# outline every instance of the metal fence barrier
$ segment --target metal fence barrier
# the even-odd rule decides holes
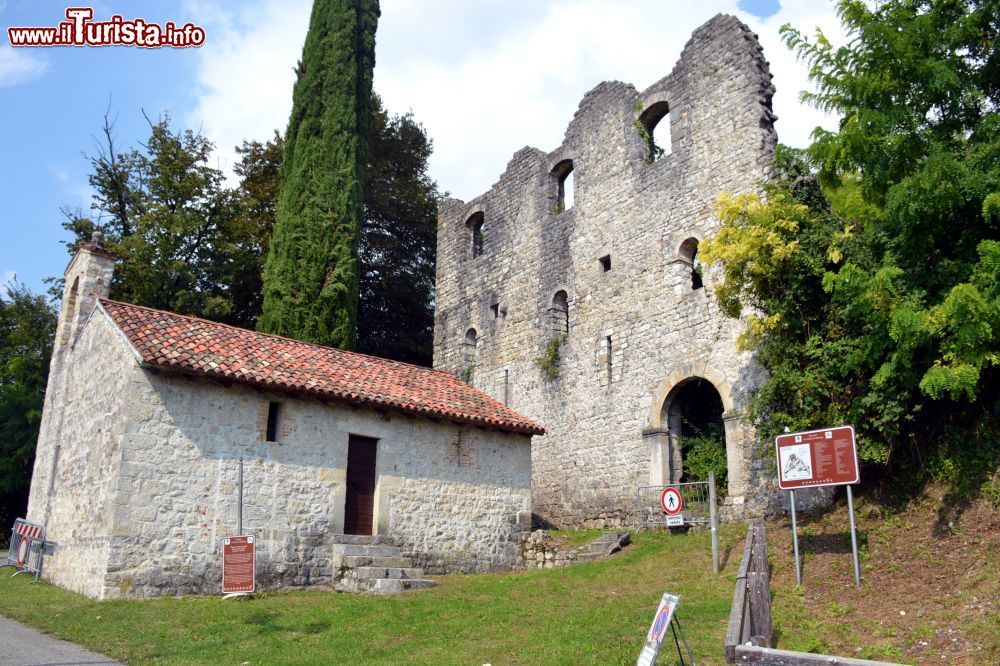
[[[691,482],[657,486],[644,486],[637,489],[636,497],[639,531],[653,527],[675,527],[695,525],[707,527],[711,530],[713,570],[717,574],[719,570],[718,522],[717,497],[714,474],[710,474],[708,481]],[[667,514],[661,502],[664,491],[669,488],[674,488],[679,494],[682,501],[680,520]]]
[[[41,573],[45,538],[45,525],[18,518],[11,531],[10,543],[6,563],[0,566],[15,566],[17,570],[12,577],[25,572],[35,574],[35,581],[38,582]]]

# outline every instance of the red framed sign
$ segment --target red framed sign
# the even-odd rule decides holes
[[[253,593],[255,589],[255,551],[254,536],[248,535],[225,537],[223,547],[223,594],[244,593]]]
[[[838,427],[779,435],[775,440],[779,487],[783,490],[794,490],[799,488],[858,484],[860,479],[854,428],[849,425]]]

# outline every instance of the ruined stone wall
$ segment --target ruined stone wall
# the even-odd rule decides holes
[[[455,200],[444,201],[439,216],[434,366],[439,369],[470,375],[471,383],[545,426],[548,435],[533,439],[533,509],[539,516],[559,526],[602,527],[631,521],[637,486],[678,480],[679,471],[671,466],[677,436],[667,417],[672,397],[685,381],[698,377],[711,381],[723,399],[730,478],[729,513],[755,502],[761,464],[753,458],[752,438],[741,418],[745,397],[760,376],[749,355],[735,351],[740,324],[721,316],[711,292],[712,274],[705,275],[705,288],[693,289],[690,258],[684,254],[685,240],[703,240],[719,228],[711,209],[720,191],[750,192],[771,175],[775,137],[770,104],[773,88],[767,64],[754,34],[734,17],[717,16],[695,31],[670,75],[641,92],[622,82],[601,83],[583,98],[560,147],[548,154],[532,148],[520,149],[491,190],[467,203]],[[568,297],[568,334],[559,349],[557,375],[552,378],[539,363],[552,337],[562,333],[553,297],[562,290]],[[669,107],[655,134],[668,153],[653,162],[640,126],[655,112]],[[559,181],[568,161],[573,161],[574,205],[565,211],[559,200]],[[474,246],[472,225],[482,213],[481,254]],[[468,343],[468,330],[475,330],[476,344]],[[610,271],[600,260],[610,256]]]
[[[85,326],[78,343],[66,360],[61,399],[49,414],[61,421],[56,435],[61,443],[54,487],[47,493],[45,473],[36,475],[31,518],[47,522],[51,544],[42,574],[55,583],[99,599],[220,592],[222,538],[236,533],[239,458],[244,458],[243,532],[257,537],[257,581],[261,589],[329,584],[332,536],[343,532],[348,439],[351,433],[377,439],[375,519],[376,533],[389,535],[416,562],[438,572],[508,569],[520,564],[521,531],[530,528],[530,437],[331,404],[206,380],[152,372],[140,368],[125,338],[100,309]],[[266,441],[268,403],[281,402],[276,442]]]

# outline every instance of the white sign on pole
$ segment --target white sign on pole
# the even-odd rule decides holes
[[[664,593],[648,633],[644,647],[637,661],[635,666],[654,666],[663,641],[674,615],[681,596],[669,593]]]

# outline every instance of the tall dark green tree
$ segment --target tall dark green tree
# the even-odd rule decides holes
[[[392,116],[383,108],[380,98],[372,94],[372,141],[365,185],[365,216],[360,237],[360,295],[357,350],[365,353],[428,366],[432,363],[433,325],[433,304],[436,246],[437,186],[426,173],[432,147],[424,128],[409,115]]]
[[[809,64],[816,91],[805,96],[808,101],[842,116],[837,132],[816,131],[808,156],[835,207],[831,208],[792,160],[782,166],[787,177],[773,187],[766,202],[747,197],[726,200],[720,208],[723,231],[704,248],[703,258],[723,265],[720,301],[731,314],[738,314],[740,301],[754,306],[748,339],[772,374],[756,397],[756,418],[762,433],[847,422],[858,426],[863,458],[891,469],[907,468],[907,478],[936,477],[973,486],[1000,460],[1000,4],[994,0],[889,0],[873,4],[857,0],[841,0],[837,8],[850,41],[836,48],[821,35],[812,40],[786,25],[784,40]]]
[[[375,34],[379,13],[378,0],[315,0],[294,90],[292,111],[286,135],[282,186],[264,279],[264,301],[258,329],[346,349],[355,346],[359,287],[358,253],[359,231],[364,211],[364,172],[369,150],[371,92],[375,53]]]
[[[25,516],[36,443],[40,424],[49,364],[56,325],[56,313],[43,296],[31,294],[23,284],[15,283],[7,286],[6,294],[0,294],[0,526],[9,527],[15,518]],[[0,539],[5,541],[8,536],[5,532]]]

